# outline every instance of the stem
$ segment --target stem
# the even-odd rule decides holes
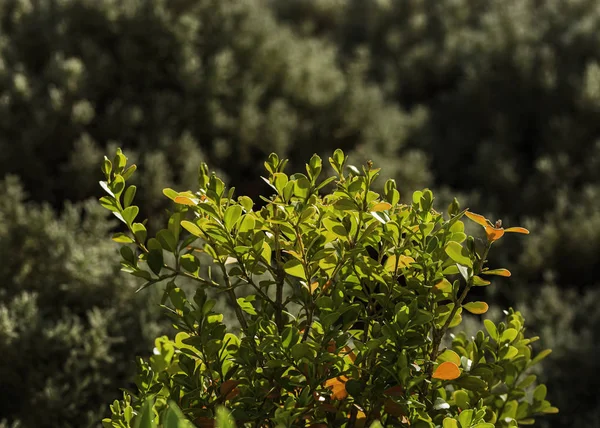
[[[281,250],[279,244],[279,229],[277,226],[275,229],[275,252],[277,265],[276,290],[275,313],[275,321],[279,332],[281,333],[283,329],[283,312],[282,314],[283,306],[282,304],[283,300],[283,290],[285,277],[285,273],[283,270],[283,263],[281,257]]]

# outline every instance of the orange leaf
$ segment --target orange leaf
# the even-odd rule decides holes
[[[373,212],[385,211],[392,208],[392,206],[390,203],[386,202],[380,202],[376,204],[371,208],[372,213]]]
[[[465,214],[468,218],[475,222],[484,227],[484,228],[489,226],[489,222],[484,216],[467,211],[466,210]]]
[[[525,234],[529,234],[530,232],[526,229],[522,227],[512,227],[504,230],[505,232],[509,232]]]
[[[177,196],[174,200],[174,202],[180,204],[190,206],[195,206],[197,205],[197,201],[191,198],[184,196]]]
[[[473,314],[482,314],[486,313],[489,308],[488,304],[484,302],[478,301],[476,302],[470,302],[463,305],[463,308]]]
[[[490,275],[494,275],[506,277],[510,277],[511,276],[511,272],[509,270],[505,269],[495,269],[491,270],[486,270],[481,272],[481,274]]]
[[[337,348],[336,343],[334,340],[330,340],[328,344],[327,351],[331,353],[335,352],[336,348]]]
[[[310,284],[309,289],[312,295],[315,292],[318,287],[318,282],[314,282]]]
[[[447,361],[439,365],[433,374],[433,378],[437,379],[446,380],[450,380],[455,379],[459,377],[461,373],[459,368],[454,362]]]
[[[503,228],[497,228],[490,226],[486,226],[485,229],[487,236],[489,242],[494,242],[499,239],[503,236],[505,232]]]
[[[342,400],[346,398],[348,394],[345,388],[345,384],[348,380],[347,376],[342,375],[335,378],[330,379],[325,382],[325,387],[331,389],[332,393],[331,398],[335,400]]]

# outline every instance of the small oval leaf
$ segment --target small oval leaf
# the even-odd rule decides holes
[[[470,302],[463,305],[463,308],[470,312],[470,313],[479,315],[487,312],[489,308],[488,304],[484,302],[478,301],[474,302]]]
[[[450,361],[446,361],[439,365],[432,375],[432,378],[443,380],[451,380],[455,379],[459,377],[461,373],[458,365]]]

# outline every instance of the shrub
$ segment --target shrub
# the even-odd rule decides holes
[[[146,281],[142,288],[166,281],[162,305],[178,332],[174,338],[157,337],[153,357],[139,361],[137,391],[112,404],[112,417],[103,421],[105,427],[175,425],[178,411],[199,426],[214,426],[217,413],[227,406],[237,426],[325,426],[512,427],[533,422],[535,415],[558,412],[545,398],[546,386],[531,387],[537,378],[527,370],[550,353],[547,349],[533,356],[531,344],[537,339],[526,337],[523,317],[512,309],[506,312],[506,320],[497,324],[485,319],[485,330],[468,339],[465,334],[447,335],[461,323],[463,313],[484,314],[489,306],[483,301],[469,301],[469,290],[491,284],[486,278],[511,275],[507,269],[490,269],[485,265],[489,250],[506,232],[529,233],[525,228],[504,228],[460,207],[456,199],[448,208],[448,217],[434,210],[431,190],[415,191],[409,204],[402,204],[394,180],[386,181],[381,195],[370,189],[381,171],[369,162],[361,169],[349,164],[341,149],[328,159],[336,175],[320,181],[323,164],[315,154],[306,166],[306,173],[284,174],[286,161],[271,153],[265,165],[274,195],[257,205],[245,195],[234,199],[234,193],[203,164],[199,170],[197,192],[163,191],[176,204],[166,227],[149,239],[144,223],[136,222],[139,207],[132,205],[136,188],[125,183],[136,168],[126,166],[126,158],[119,150],[113,162],[105,158],[103,187],[108,194],[99,201],[127,225],[128,233],[117,233],[113,239],[121,243],[122,269]],[[207,291],[227,296],[239,325],[225,325]],[[487,240],[476,239],[464,233],[464,215],[485,229]],[[179,278],[197,282],[194,296],[178,287]],[[216,281],[206,263],[220,271],[223,281]],[[319,194],[336,184],[332,192]]]

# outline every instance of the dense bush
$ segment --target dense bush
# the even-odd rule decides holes
[[[135,187],[126,185],[131,172],[122,153],[102,164],[106,180],[100,183],[108,195],[99,201],[127,226],[128,233],[117,233],[113,239],[124,244],[121,248],[123,270],[146,280],[144,288],[167,281],[162,306],[178,331],[174,338],[157,337],[153,357],[138,364],[137,391],[111,406],[112,418],[103,420],[104,427],[154,426],[150,418],[169,428],[180,425],[172,420],[175,408],[200,426],[212,426],[220,406],[226,405],[239,426],[379,426],[491,428],[531,424],[535,415],[558,412],[546,399],[546,388],[542,383],[527,393],[536,378],[528,369],[549,354],[548,349],[532,356],[532,338],[526,338],[522,314],[509,310],[505,322],[485,321],[485,329],[469,339],[465,334],[456,334],[446,346],[441,345],[450,328],[460,326],[463,312],[480,315],[488,311],[487,303],[468,299],[471,288],[490,285],[489,276],[510,276],[509,270],[487,268],[488,250],[507,232],[530,233],[522,227],[505,228],[459,207],[456,201],[448,208],[448,219],[434,209],[431,190],[415,191],[410,204],[402,204],[394,180],[386,181],[382,195],[371,190],[381,170],[369,162],[359,171],[339,149],[328,160],[337,175],[321,180],[322,161],[314,154],[305,171],[288,176],[283,170],[288,162],[271,153],[265,164],[273,194],[260,209],[248,196],[238,196],[204,165],[200,167],[198,191],[163,191],[176,205],[166,227],[151,238],[138,218],[139,207],[134,205]],[[223,323],[223,314],[213,311],[216,302],[207,298],[207,289],[225,294],[236,315],[240,332]],[[476,240],[464,233],[463,215],[485,228],[487,240]],[[222,273],[221,283],[200,270],[209,261]],[[178,287],[179,278],[196,280],[194,295]],[[318,191],[335,182],[335,191],[321,196]],[[251,288],[251,294],[238,295],[243,288]]]

